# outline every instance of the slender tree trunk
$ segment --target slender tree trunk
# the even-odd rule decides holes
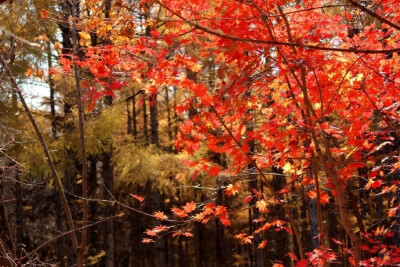
[[[132,114],[133,130],[133,135],[136,139],[137,135],[137,126],[136,109],[136,102],[135,100],[136,96],[134,95],[132,99]]]
[[[64,165],[64,174],[65,190],[71,194],[75,194],[75,187],[76,167],[75,154],[70,145],[68,139],[74,130],[72,115],[72,105],[74,97],[74,93],[68,92],[64,95],[64,131],[65,137],[64,152],[65,156]],[[62,40],[62,54],[66,55],[70,53],[73,47],[72,42],[72,32],[68,22],[72,12],[72,7],[70,1],[64,0],[61,4],[61,16],[62,20],[58,24],[61,32]],[[76,265],[76,257],[72,242],[71,240],[68,240],[66,246],[67,266],[71,266]],[[72,217],[76,219],[76,213],[73,201],[70,197],[68,203],[71,210]]]
[[[204,248],[203,250],[204,244],[204,227],[202,224],[198,223],[196,223],[194,227],[195,227],[194,232],[195,230],[195,261],[196,267],[202,267],[203,265],[205,255],[204,254]],[[203,201],[204,201],[202,192],[201,194],[200,192],[200,200]]]
[[[68,239],[63,239],[61,238],[57,240],[56,247],[56,251],[57,259],[60,264],[61,267],[65,267],[66,266],[66,262],[64,257],[67,256],[66,253],[67,249],[66,248],[66,243],[68,243]],[[65,232],[65,223],[63,219],[66,217],[63,214],[62,209],[57,208],[55,209],[56,223],[56,228],[59,233]],[[61,206],[61,200],[59,196],[56,191],[58,189],[54,188],[55,193],[54,191],[57,207]]]
[[[158,130],[157,111],[157,95],[155,94],[156,95],[152,96],[150,102],[149,100],[150,106],[150,116],[151,134],[151,143],[157,146],[159,146]]]
[[[74,19],[72,22],[73,56],[72,60],[73,64],[75,83],[75,90],[76,102],[78,109],[78,123],[80,142],[80,150],[82,166],[82,173],[81,171],[82,179],[82,225],[84,228],[82,229],[81,242],[78,252],[78,257],[77,261],[78,267],[82,267],[84,263],[84,255],[86,251],[87,239],[87,233],[88,229],[85,227],[88,223],[88,216],[89,212],[88,208],[87,191],[87,184],[88,180],[87,177],[88,173],[87,168],[86,143],[85,139],[84,120],[84,113],[82,103],[82,95],[80,83],[80,76],[78,68],[76,61],[79,53],[78,48],[78,40],[77,23],[75,18],[79,18],[79,4],[80,0],[73,0],[72,11],[72,16]]]
[[[309,212],[310,235],[310,239],[311,249],[313,250],[319,247],[319,239],[318,234],[319,236],[318,225],[317,206],[317,200],[315,199],[310,198],[308,202]],[[308,190],[310,191],[314,189],[314,187],[309,185]]]
[[[165,95],[166,108],[167,116],[167,129],[168,139],[169,143],[171,143],[173,139],[172,138],[172,133],[171,124],[172,126],[171,119],[170,109],[169,96],[169,88],[167,85],[165,92],[166,92]],[[170,144],[169,146],[172,148]]]
[[[106,234],[105,238],[106,252],[106,258],[105,267],[113,267],[115,259],[114,258],[115,247],[114,234],[114,220],[108,220],[105,224]],[[107,153],[103,155],[103,169],[104,185],[106,188],[105,194],[106,199],[112,199],[112,196],[109,194],[113,194],[113,181],[114,183],[113,174],[113,168],[111,164],[111,154]],[[105,211],[105,217],[109,217],[113,215],[113,206],[107,204]]]
[[[155,266],[160,267],[167,266],[166,256],[165,253],[166,243],[165,238],[161,238],[163,239],[158,240],[155,245],[155,254],[156,252],[155,259]],[[154,210],[161,210],[161,195],[157,188],[153,192]]]
[[[89,158],[89,162],[88,185],[88,194],[92,200],[98,198],[96,193],[97,189],[97,157],[92,155]],[[98,225],[88,228],[88,239],[91,245],[87,255],[96,255],[96,248],[98,248],[98,238],[97,234],[98,230]],[[98,203],[95,201],[90,201],[89,204],[89,220],[93,222],[97,221],[97,207]]]
[[[224,246],[224,230],[221,224],[218,220],[215,220],[215,224],[216,230],[215,228],[216,234],[216,241],[215,239],[216,245],[216,261],[218,264],[218,266],[222,266],[226,263]],[[216,187],[218,190],[216,193],[216,199],[215,204],[218,205],[223,205],[223,191],[221,187],[222,187],[221,180],[220,178],[217,178],[217,182]]]
[[[75,152],[71,149],[66,146],[65,148],[64,172],[65,190],[69,193],[74,195],[76,194],[75,189],[75,179],[77,176],[77,164],[75,156],[76,156]],[[76,265],[76,254],[73,248],[72,242],[68,239],[67,246],[67,252],[66,250],[67,257],[67,266],[71,266]],[[69,204],[73,218],[76,218],[76,211],[73,198],[69,198]],[[72,129],[68,128],[67,127],[67,133]]]
[[[17,247],[16,250],[18,256],[20,256],[17,249],[18,249],[18,245],[22,244],[23,242],[23,238],[24,220],[23,204],[22,195],[22,190],[20,180],[19,170],[17,166],[16,166],[14,170],[15,179],[14,186],[15,203],[16,207],[15,212],[15,224],[16,222],[15,228],[16,234],[15,232],[16,239],[15,237]]]
[[[132,119],[130,109],[130,101],[128,101],[130,100],[126,101],[127,118],[127,132],[128,134],[132,134]]]
[[[147,143],[148,143],[148,132],[147,127],[148,129],[147,116],[146,103],[146,99],[143,99],[142,105],[143,111],[143,130],[144,142]]]
[[[55,101],[55,96],[54,98],[55,91],[55,87],[53,78],[51,72],[49,72],[48,77],[48,81],[50,92],[50,105],[51,119],[52,133],[54,140],[57,136],[56,120]],[[47,40],[47,55],[48,69],[50,70],[52,67],[52,61],[51,42]]]
[[[178,131],[178,115],[176,111],[174,110],[173,116],[174,118],[174,138],[176,138]],[[174,86],[173,100],[173,104],[175,108],[176,107],[178,102],[177,90]]]

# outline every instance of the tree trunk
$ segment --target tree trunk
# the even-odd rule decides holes
[[[146,103],[146,99],[143,99],[142,105],[143,111],[143,131],[144,141],[147,145],[148,141],[148,134],[147,127],[148,129],[147,116]]]
[[[64,175],[65,190],[71,194],[75,194],[75,178],[77,174],[76,167],[75,152],[72,150],[68,139],[74,130],[72,115],[72,105],[74,97],[74,94],[70,92],[66,92],[64,96],[64,130],[65,136],[64,153],[65,157],[64,164]],[[70,1],[64,0],[61,4],[61,19],[58,25],[60,29],[62,38],[62,55],[70,54],[73,47],[71,37],[73,35],[68,22],[72,11]],[[76,257],[71,239],[69,238],[66,246],[67,266],[72,266],[76,264]],[[72,216],[76,219],[76,212],[71,198],[68,198]]]
[[[173,140],[172,136],[172,132],[171,125],[172,125],[171,120],[170,110],[169,97],[169,87],[167,86],[165,90],[166,93],[165,94],[166,110],[167,114],[167,125],[168,143],[170,145],[168,145],[172,150],[172,146],[171,144]]]
[[[150,115],[151,135],[151,143],[157,146],[159,146],[158,130],[157,111],[157,96],[156,94],[150,98]]]
[[[309,203],[308,208],[309,206],[309,214],[310,234],[310,238],[311,250],[315,249],[319,247],[319,236],[318,238],[319,233],[318,228],[317,209],[317,203],[316,199],[314,199],[310,198],[308,202]],[[314,187],[309,187],[309,191],[313,190]]]
[[[50,91],[50,103],[51,121],[52,133],[54,140],[57,136],[56,119],[55,103],[55,99],[54,95],[55,91],[55,87],[52,75],[49,70],[48,78],[48,82]],[[50,70],[52,67],[52,58],[51,45],[50,41],[47,41],[47,55],[48,69]]]
[[[137,128],[136,111],[136,104],[135,97],[137,96],[133,96],[132,101],[132,115],[133,131],[133,135],[136,139],[137,135]]]
[[[106,256],[105,267],[114,267],[114,254],[115,250],[114,237],[114,220],[109,220],[105,222],[105,231],[106,229],[105,238],[106,252]],[[104,185],[106,189],[105,194],[106,199],[112,200],[112,196],[109,194],[113,194],[113,168],[111,164],[111,156],[108,152],[103,155],[103,171]],[[105,209],[105,214],[104,214],[106,218],[112,216],[113,216],[113,206],[109,204]]]
[[[165,238],[160,238],[155,244],[155,254],[156,252],[155,259],[155,266],[160,267],[167,266],[166,256],[165,254],[166,242]],[[161,195],[157,188],[153,192],[154,210],[161,210]],[[161,225],[160,222],[157,222],[158,225]]]
[[[127,132],[128,134],[132,134],[132,119],[130,109],[130,102],[128,99],[126,102],[127,118]]]

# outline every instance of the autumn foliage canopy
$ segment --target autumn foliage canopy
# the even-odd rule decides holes
[[[158,226],[148,229],[142,243],[152,243],[169,232],[173,237],[194,235],[189,231],[175,231],[173,224],[207,223],[211,220],[217,220],[224,226],[234,228],[233,214],[240,209],[252,209],[254,214],[252,232],[235,232],[235,238],[260,250],[269,245],[268,232],[281,231],[291,233],[296,241],[296,249],[289,254],[298,266],[321,265],[335,261],[341,252],[352,266],[376,266],[396,264],[400,261],[399,251],[393,240],[399,236],[397,219],[399,206],[398,188],[400,161],[398,148],[400,137],[399,125],[400,77],[400,0],[363,1],[296,1],[228,0],[208,1],[188,0],[158,1],[116,1],[108,19],[97,16],[101,1],[85,1],[93,15],[78,22],[80,44],[84,49],[84,55],[74,58],[66,53],[61,60],[64,72],[70,72],[74,62],[93,77],[82,82],[85,91],[84,100],[90,111],[94,108],[98,99],[106,95],[116,96],[129,83],[138,83],[150,102],[162,90],[172,87],[182,90],[187,97],[176,106],[176,111],[183,117],[176,142],[177,150],[187,152],[186,162],[193,172],[187,181],[196,181],[198,174],[217,181],[216,189],[228,199],[239,198],[241,205],[232,207],[221,202],[218,197],[199,203],[189,201],[184,205],[168,211],[153,211]],[[303,251],[296,219],[287,205],[287,198],[301,193],[316,201],[318,247],[311,251]],[[384,223],[378,227],[364,223],[359,205],[352,199],[361,192],[382,196],[388,201]],[[333,205],[340,225],[350,242],[325,234],[325,226],[328,205]],[[146,10],[145,26],[134,24],[136,10]],[[95,45],[90,36],[94,31],[99,38],[110,40],[107,44]],[[273,174],[283,181],[278,189],[270,182]],[[147,199],[135,195],[139,205]],[[142,34],[137,34],[138,27],[143,27]],[[52,17],[46,13],[43,17]]]

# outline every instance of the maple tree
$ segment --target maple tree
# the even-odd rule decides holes
[[[175,109],[180,113],[193,109],[194,113],[180,125],[177,146],[192,155],[203,146],[214,153],[225,155],[229,164],[225,167],[207,158],[188,162],[189,166],[212,176],[228,176],[231,182],[224,190],[226,195],[234,197],[240,190],[234,177],[246,170],[266,184],[266,192],[260,193],[254,188],[251,197],[243,199],[246,204],[255,199],[255,205],[248,208],[258,209],[261,218],[268,213],[271,206],[281,206],[288,221],[271,220],[272,215],[266,215],[268,221],[254,233],[268,230],[271,226],[293,232],[298,242],[298,255],[303,263],[305,258],[295,221],[285,203],[285,195],[294,192],[299,183],[314,187],[307,195],[317,200],[317,210],[320,248],[306,254],[308,263],[320,265],[337,258],[326,246],[321,206],[331,202],[330,197],[338,205],[339,221],[353,245],[348,251],[350,262],[359,267],[361,260],[361,228],[356,230],[349,212],[354,212],[358,225],[363,225],[357,206],[348,206],[347,199],[351,193],[345,190],[350,185],[357,184],[359,179],[367,179],[368,183],[361,189],[370,190],[383,189],[382,194],[397,191],[396,182],[384,179],[388,172],[396,172],[399,166],[396,151],[390,154],[389,170],[376,156],[383,147],[390,145],[400,137],[398,129],[397,92],[400,80],[398,51],[399,27],[396,23],[400,15],[397,1],[371,1],[367,4],[350,1],[328,3],[324,1],[161,1],[139,2],[139,8],[151,10],[151,20],[146,27],[145,34],[134,39],[126,34],[125,27],[109,27],[109,25],[126,25],[133,17],[118,17],[115,12],[102,28],[93,22],[99,19],[94,17],[81,25],[81,43],[86,44],[89,32],[95,30],[99,36],[110,36],[112,44],[87,48],[85,58],[77,63],[80,67],[88,69],[95,78],[86,86],[91,108],[101,95],[113,95],[126,83],[115,75],[121,71],[127,73],[133,81],[142,84],[142,88],[151,99],[162,87],[173,86],[193,93]],[[216,216],[224,226],[231,226],[228,207],[209,202],[203,208],[189,201],[183,208],[172,208],[172,213],[180,220],[206,222]],[[278,191],[271,186],[269,175],[263,173],[272,168],[279,168],[290,180]],[[207,61],[212,61],[216,76],[212,82],[207,78]],[[253,232],[234,236],[246,243],[253,243]],[[168,229],[160,226],[146,232],[151,238]],[[395,217],[398,207],[396,198],[388,212],[388,217]],[[184,50],[190,43],[200,47],[195,54],[188,54]],[[133,8],[123,1],[119,1],[119,12]],[[69,71],[71,62],[66,57],[62,61],[65,71]],[[153,215],[162,221],[168,218],[164,213],[158,212]],[[88,1],[87,5],[96,13],[96,1]],[[358,175],[360,168],[368,168],[364,178]],[[265,240],[256,246],[262,248],[267,244]],[[174,232],[173,236],[190,234]],[[249,187],[242,179],[242,188]],[[195,79],[193,73],[204,77]]]

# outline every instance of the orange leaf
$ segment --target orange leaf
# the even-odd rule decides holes
[[[258,249],[262,249],[267,245],[268,241],[266,240],[263,241],[259,244]]]
[[[196,209],[196,205],[193,201],[191,202],[186,203],[186,205],[182,208],[186,211],[184,212],[190,213]]]
[[[320,194],[320,203],[323,204],[321,205],[328,204],[330,199],[329,195],[325,192],[321,191]]]
[[[48,15],[49,11],[44,9],[42,9],[40,15],[42,19],[44,19],[48,17]]]
[[[144,238],[144,240],[143,238],[141,242],[144,243],[149,243],[154,242],[152,239],[148,238]]]
[[[174,214],[180,218],[183,218],[187,216],[187,213],[185,211],[178,208],[172,208],[171,210]]]
[[[225,217],[221,217],[219,218],[222,224],[222,225],[227,226],[231,226],[231,220],[230,222],[229,218]]]
[[[252,201],[253,196],[251,195],[246,197],[245,197],[243,201],[243,203],[250,203],[251,199]]]
[[[339,245],[343,245],[343,242],[340,241],[332,237],[331,240],[335,243]]]
[[[144,232],[144,233],[150,236],[157,236],[157,232],[156,232],[152,230],[149,229]]]
[[[188,232],[183,232],[182,235],[186,237],[193,237],[194,235],[192,233]]]
[[[239,192],[238,190],[238,186],[231,184],[229,184],[225,190],[224,189],[226,195],[229,196],[233,195],[233,196]]]
[[[298,257],[294,254],[290,252],[289,251],[288,256],[291,257],[294,261],[298,261]]]
[[[252,236],[247,236],[242,239],[242,242],[245,244],[251,244],[252,242],[251,238],[252,239],[255,238],[251,235]]]
[[[213,167],[208,170],[208,174],[211,176],[217,177],[221,171],[221,168],[219,166],[215,166]]]
[[[242,239],[248,235],[245,233],[241,233],[234,236],[236,239]]]
[[[267,205],[266,201],[262,199],[262,200],[257,201],[256,203],[256,207],[258,208],[261,213],[265,213],[269,211],[267,207]]]
[[[168,218],[163,212],[159,211],[158,211],[154,213],[154,216],[159,219],[162,220],[167,220]]]
[[[145,198],[137,195],[131,194],[129,194],[140,202],[143,202]]]

